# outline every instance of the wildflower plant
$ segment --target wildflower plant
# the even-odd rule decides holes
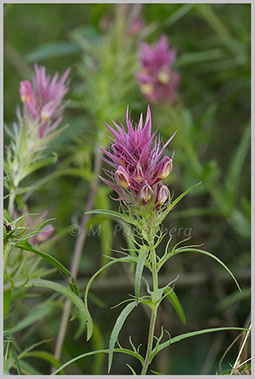
[[[55,74],[53,78],[46,74],[46,68],[35,64],[35,71],[32,82],[26,80],[20,83],[20,98],[23,104],[22,111],[18,106],[17,111],[17,121],[13,126],[13,131],[6,127],[7,132],[11,138],[11,142],[7,149],[4,170],[6,175],[5,180],[5,185],[9,192],[10,199],[9,206],[10,213],[14,212],[14,202],[17,195],[27,190],[21,188],[20,183],[31,173],[40,168],[53,164],[56,160],[56,154],[51,157],[47,157],[43,154],[50,142],[60,134],[63,128],[56,130],[62,119],[62,114],[67,102],[63,103],[63,98],[68,91],[68,87],[66,81],[70,70],[68,69],[58,81],[58,73]],[[25,205],[20,201],[21,209]]]
[[[110,216],[132,225],[137,233],[130,235],[134,249],[125,249],[119,252],[123,257],[117,258],[112,256],[111,261],[97,271],[90,280],[85,290],[85,301],[87,321],[87,340],[91,338],[93,331],[93,323],[88,308],[88,293],[93,280],[104,270],[116,263],[128,263],[135,264],[134,286],[135,288],[134,295],[120,304],[127,303],[117,319],[110,337],[108,353],[108,372],[111,369],[114,351],[135,356],[142,364],[141,374],[145,376],[153,359],[161,350],[182,339],[195,335],[226,329],[224,328],[216,328],[189,333],[172,338],[169,332],[164,330],[162,325],[160,337],[155,336],[155,328],[158,310],[163,299],[167,298],[173,306],[181,319],[185,322],[185,315],[174,289],[177,278],[160,288],[158,279],[160,271],[165,264],[177,254],[191,252],[204,254],[214,259],[224,267],[234,280],[238,288],[240,288],[233,274],[219,258],[195,245],[182,246],[189,238],[179,242],[174,246],[170,247],[172,237],[170,236],[163,255],[159,256],[157,252],[157,248],[167,233],[161,230],[162,222],[177,205],[184,196],[201,183],[196,184],[174,199],[164,181],[171,173],[173,166],[173,153],[169,157],[167,148],[175,135],[175,132],[165,144],[161,139],[157,130],[152,133],[152,124],[149,106],[144,125],[142,114],[138,124],[134,126],[127,109],[126,120],[126,127],[113,122],[114,127],[105,124],[111,133],[109,150],[101,149],[105,156],[104,160],[112,166],[112,171],[104,169],[108,178],[100,178],[117,193],[120,204],[119,212],[101,209],[87,212],[89,214],[101,214]],[[116,348],[119,334],[128,316],[140,303],[150,308],[151,315],[147,345],[146,356],[142,357],[138,349],[134,345],[130,336],[131,350],[122,347]],[[144,271],[147,269],[152,277],[152,289],[144,276]],[[141,296],[140,291],[142,280],[146,285],[146,296]],[[167,338],[166,342],[162,342],[165,333]],[[128,365],[134,375],[135,373],[133,368]]]
[[[136,75],[141,91],[146,99],[153,103],[168,102],[176,102],[177,98],[177,88],[179,84],[180,78],[177,72],[172,67],[176,58],[176,48],[168,48],[167,37],[163,34],[158,42],[153,46],[143,42],[140,47],[139,53],[140,70]]]
[[[55,227],[46,220],[47,211],[41,214],[35,214],[29,213],[25,197],[34,185],[21,186],[25,177],[29,183],[28,177],[32,172],[56,162],[56,155],[47,158],[46,150],[49,144],[63,129],[56,129],[62,120],[63,111],[67,103],[62,101],[68,90],[66,81],[69,73],[68,69],[58,81],[58,72],[51,78],[46,72],[46,68],[35,65],[35,74],[31,83],[27,80],[20,83],[20,95],[23,106],[22,110],[17,109],[18,122],[13,124],[13,132],[6,128],[12,140],[6,150],[6,158],[4,166],[5,174],[4,184],[7,192],[5,199],[8,203],[8,209],[4,209],[3,242],[4,313],[5,340],[4,351],[4,373],[9,375],[9,370],[15,367],[18,374],[24,373],[17,357],[14,333],[32,323],[29,319],[20,320],[20,324],[14,327],[11,322],[17,306],[17,299],[21,300],[31,287],[38,287],[47,288],[69,299],[75,307],[71,317],[75,318],[79,313],[79,318],[85,323],[84,303],[79,296],[79,291],[74,277],[53,255],[44,251],[47,244],[48,248],[56,237],[51,238]],[[44,278],[59,271],[67,279],[68,287]],[[51,354],[47,353],[58,367],[60,363]],[[39,310],[35,315],[34,322],[42,316]],[[41,308],[46,304],[42,303]],[[46,266],[51,264],[51,268]]]

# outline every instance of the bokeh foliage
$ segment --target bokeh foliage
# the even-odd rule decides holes
[[[177,195],[202,179],[203,184],[174,210],[165,223],[168,228],[182,228],[174,236],[175,242],[184,237],[184,228],[191,228],[194,243],[204,242],[206,249],[221,258],[238,277],[244,292],[236,297],[234,284],[226,279],[219,268],[204,257],[188,256],[175,258],[175,263],[164,272],[164,278],[174,278],[180,272],[180,285],[176,287],[187,318],[187,324],[183,325],[169,305],[165,304],[161,317],[165,326],[175,334],[220,325],[245,325],[250,311],[250,120],[250,5],[244,4],[156,4],[142,6],[141,13],[145,23],[152,27],[145,40],[153,43],[165,32],[171,45],[177,46],[177,58],[175,66],[181,77],[178,106],[151,105],[155,129],[160,124],[160,130],[165,140],[178,128],[177,134],[170,147],[176,151],[170,189]],[[104,122],[124,120],[127,103],[132,108],[132,119],[137,120],[140,112],[145,112],[147,106],[132,75],[137,66],[136,55],[140,42],[134,39],[131,43],[122,39],[124,22],[114,26],[118,31],[112,39],[102,39],[105,34],[110,35],[113,21],[116,17],[116,6],[107,4],[5,4],[4,29],[4,119],[9,126],[15,118],[15,104],[19,104],[19,81],[30,78],[33,62],[44,64],[51,73],[57,70],[61,72],[71,66],[70,104],[65,113],[65,121],[70,125],[48,149],[58,153],[58,161],[54,167],[46,168],[32,175],[30,183],[43,182],[27,199],[30,212],[43,212],[48,209],[48,216],[56,218],[54,254],[66,267],[70,267],[75,241],[68,228],[80,222],[93,180],[94,154],[99,143],[106,144]],[[69,324],[62,357],[63,362],[87,351],[103,348],[107,345],[113,324],[120,309],[107,310],[123,299],[123,293],[134,291],[122,266],[111,270],[96,284],[93,294],[97,297],[91,304],[97,327],[91,343],[86,343],[83,332],[75,341],[73,337],[80,325],[77,320]],[[210,334],[165,350],[154,363],[154,370],[171,374],[212,374],[219,370],[218,363],[225,350],[236,337],[236,333],[226,333],[221,337]],[[88,235],[79,268],[78,284],[83,292],[87,281],[105,259],[102,255],[111,255],[110,247],[117,249],[126,244],[126,239],[115,223],[98,218],[90,221],[104,226],[101,238]],[[14,333],[19,349],[45,339],[45,349],[53,353],[61,312],[62,298],[53,298],[46,303],[38,316],[40,320],[33,334],[25,335],[27,326]],[[146,339],[148,319],[141,308],[136,314],[131,316],[120,337],[120,343],[128,344],[128,335],[133,334],[135,346]],[[8,322],[13,326],[21,317],[28,316],[33,306],[39,308],[42,301],[49,298],[50,294],[43,292],[35,298],[31,290],[30,296],[15,304],[18,313],[11,312]],[[106,359],[98,357],[79,361],[65,370],[69,374],[97,374],[106,372]],[[101,183],[95,203],[98,208],[117,209],[117,204],[109,198],[109,190]],[[116,355],[111,374],[130,374],[122,355]],[[45,374],[49,373],[49,360],[28,356],[26,362],[33,364],[35,358],[37,370]],[[102,48],[105,52],[105,60],[100,74],[89,72],[89,67],[97,64],[96,58],[102,55]],[[223,371],[229,369],[228,362],[234,362],[239,347],[235,345],[221,365]],[[113,84],[114,93],[108,84]],[[95,50],[91,54],[90,45]],[[8,135],[4,141],[8,145]]]

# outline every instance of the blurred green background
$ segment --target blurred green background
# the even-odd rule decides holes
[[[175,150],[174,166],[170,187],[176,196],[190,186],[202,180],[202,185],[188,196],[168,217],[165,226],[179,228],[174,237],[174,242],[185,238],[184,228],[192,228],[192,243],[204,243],[204,248],[222,259],[235,274],[244,292],[239,294],[233,282],[214,261],[196,255],[178,256],[162,275],[162,284],[180,275],[175,288],[186,314],[187,324],[183,325],[169,303],[163,303],[163,309],[159,316],[161,324],[174,335],[215,326],[245,326],[249,320],[250,308],[250,74],[250,4],[161,4],[141,5],[140,15],[151,31],[145,38],[148,43],[155,43],[164,32],[168,37],[169,43],[178,49],[175,67],[181,78],[179,93],[180,103],[176,107],[168,105],[151,105],[154,128],[160,125],[160,132],[166,140],[177,128],[178,132],[169,150]],[[92,94],[93,81],[88,84],[86,40],[93,45],[109,31],[116,16],[116,5],[107,4],[5,4],[4,9],[4,121],[10,126],[15,119],[16,104],[20,106],[19,93],[19,81],[30,79],[35,62],[45,65],[49,73],[62,72],[71,66],[70,101],[63,120],[70,125],[48,149],[59,153],[57,166],[39,171],[29,179],[30,184],[40,180],[45,182],[26,201],[31,212],[42,212],[48,209],[48,217],[57,218],[54,223],[56,240],[49,251],[66,266],[70,267],[76,237],[70,234],[69,229],[71,225],[80,223],[89,193],[93,166],[93,156],[100,132],[107,133],[102,121],[109,123],[111,119],[124,122],[126,105],[130,105],[133,119],[138,121],[139,113],[146,111],[147,103],[143,98],[133,76],[133,89],[128,96],[119,94],[117,89],[111,99],[120,98],[117,111],[111,115],[108,107],[99,115],[98,106],[110,95],[98,86],[98,93]],[[116,267],[95,282],[92,292],[102,303],[91,302],[91,311],[98,327],[93,342],[86,342],[84,333],[77,339],[73,339],[79,325],[77,320],[69,323],[61,361],[64,362],[82,353],[107,346],[112,328],[121,309],[108,309],[127,297],[133,290],[128,274],[122,267]],[[224,352],[237,336],[236,332],[224,332],[202,336],[181,342],[161,352],[152,365],[152,369],[169,374],[213,374],[219,370],[219,362]],[[118,248],[126,246],[126,240],[121,231],[116,232],[116,223],[108,221],[103,224],[105,229],[101,236],[87,236],[79,268],[78,282],[83,292],[86,282],[105,260],[102,255],[111,253],[108,247]],[[62,300],[57,306],[36,324],[32,334],[23,329],[16,336],[21,349],[46,338],[50,338],[45,349],[53,353],[62,309]],[[130,333],[135,344],[144,343],[140,351],[144,353],[149,323],[147,315],[142,308],[130,315],[118,341],[127,347]],[[101,374],[106,372],[106,357],[82,359],[65,370],[67,374]],[[19,312],[10,312],[9,323],[12,324],[29,313],[31,308],[49,297],[50,293],[42,292],[40,296],[24,299],[16,305]],[[111,374],[130,374],[124,363],[129,363],[139,372],[138,363],[128,357],[116,354]],[[104,184],[100,184],[95,206],[117,209],[117,204],[110,200]],[[229,363],[233,364],[238,352],[238,341],[222,362],[222,372],[230,368]],[[50,364],[32,358],[31,363],[42,373],[49,374]],[[78,168],[81,173],[76,176],[62,173],[66,167]],[[129,52],[135,56],[140,44],[138,39]],[[124,71],[114,78],[125,83]],[[126,45],[123,40],[123,60]]]

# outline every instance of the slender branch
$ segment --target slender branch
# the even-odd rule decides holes
[[[86,225],[88,220],[88,216],[84,213],[80,226],[80,233],[76,241],[71,268],[72,275],[76,278],[77,274],[82,251],[84,244],[86,236]],[[71,302],[67,299],[64,304],[64,307],[61,320],[59,331],[57,338],[54,355],[56,359],[60,359],[62,349],[64,340],[66,333],[68,321],[70,315],[71,307]],[[98,151],[96,151],[95,158],[94,173],[95,175],[91,190],[86,207],[85,212],[90,211],[93,207],[94,201],[98,186],[99,182],[98,173],[99,175],[101,169],[102,159]],[[52,373],[55,369],[53,366]]]

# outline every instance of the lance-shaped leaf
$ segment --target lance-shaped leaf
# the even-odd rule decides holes
[[[75,280],[71,273],[56,259],[50,255],[38,249],[31,245],[27,239],[25,240],[19,241],[19,242],[15,244],[15,246],[23,250],[29,251],[34,253],[38,255],[44,259],[56,268],[67,277],[70,281],[68,281],[70,287],[73,292],[78,296],[79,296],[79,291]]]
[[[193,337],[199,335],[215,332],[221,331],[236,330],[242,331],[246,331],[249,330],[244,328],[238,327],[217,327],[219,328],[214,328],[201,330],[187,333],[177,336],[168,341],[165,342],[159,345],[157,350],[154,348],[151,354],[151,359],[153,359],[158,352],[171,345],[174,343],[178,342],[187,338]]]
[[[109,210],[105,209],[95,209],[97,210],[92,210],[84,213],[87,214],[101,214],[110,216],[115,218],[120,219],[129,223],[135,224],[134,221],[125,214]]]
[[[176,312],[179,316],[183,323],[186,323],[186,319],[181,303],[180,303],[178,298],[174,291],[170,288],[169,287],[164,290],[164,294],[168,294],[166,296],[169,301],[170,301],[174,308]]]
[[[39,279],[35,279],[30,281],[29,281],[26,287],[30,287],[31,286],[48,288],[61,294],[66,297],[81,311],[80,315],[84,322],[87,322],[87,319],[85,311],[85,305],[81,299],[72,291],[68,288],[62,285],[52,281]]]
[[[136,302],[138,305],[140,295],[140,291],[141,279],[145,263],[147,256],[147,247],[142,247],[139,251],[137,260],[135,276],[135,292]]]
[[[29,243],[27,239],[20,241],[14,245],[20,249],[30,251],[33,253],[38,255],[44,259],[48,262],[53,266],[55,267],[69,279],[68,283],[72,291],[78,296],[79,296],[79,290],[77,286],[76,282],[73,276],[68,269],[64,266],[56,259],[50,255],[36,248]]]
[[[116,342],[121,329],[125,321],[128,316],[137,305],[136,301],[132,301],[134,302],[129,303],[122,311],[117,319],[111,334],[109,345],[109,349],[108,366],[108,373],[109,373],[111,368],[113,355],[115,344]]]

